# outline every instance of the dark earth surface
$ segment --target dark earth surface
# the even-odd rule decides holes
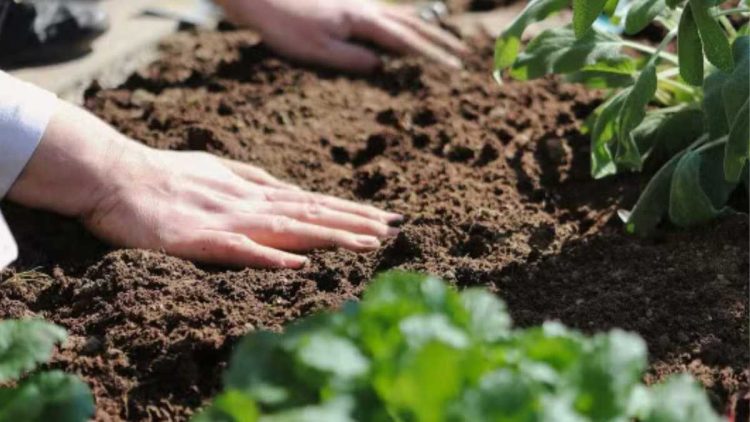
[[[273,56],[246,31],[180,33],[164,45],[162,58],[114,90],[89,89],[85,106],[134,138],[158,148],[203,150],[260,165],[277,176],[313,190],[371,203],[408,215],[401,233],[378,251],[362,255],[340,250],[312,252],[310,265],[302,270],[238,270],[201,266],[157,252],[112,249],[90,237],[77,222],[7,204],[2,207],[20,243],[21,260],[0,275],[0,318],[42,316],[67,328],[72,336],[55,356],[52,366],[81,374],[92,387],[97,399],[97,420],[184,420],[216,392],[231,349],[243,333],[257,329],[280,330],[288,321],[356,299],[374,273],[394,267],[435,273],[459,287],[484,286],[506,300],[517,326],[530,326],[552,318],[589,333],[618,326],[641,334],[650,346],[650,366],[645,380],[653,383],[674,372],[689,371],[706,386],[717,408],[724,408],[735,394],[748,388],[748,217],[741,214],[689,232],[668,227],[649,240],[625,235],[615,210],[633,205],[643,180],[633,174],[594,182],[588,175],[588,138],[580,133],[581,120],[600,102],[595,94],[551,79],[499,86],[491,80],[490,42],[476,39],[477,50],[463,71],[451,71],[415,58],[389,60],[382,71],[365,79],[294,66]]]

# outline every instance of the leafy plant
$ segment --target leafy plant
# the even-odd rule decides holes
[[[618,330],[589,337],[553,322],[529,329],[513,329],[504,304],[486,290],[470,289],[458,293],[434,277],[391,271],[378,277],[366,290],[361,303],[347,303],[340,312],[314,316],[289,327],[284,333],[258,332],[247,335],[237,346],[224,379],[226,389],[195,421],[275,422],[280,421],[547,421],[589,421],[706,422],[719,421],[701,388],[684,374],[650,388],[639,382],[646,365],[646,346],[639,336]]]
[[[78,378],[56,370],[33,373],[20,381],[16,381],[40,364],[49,360],[55,344],[64,341],[66,334],[62,328],[40,320],[0,320],[0,384],[5,385],[0,390],[0,422],[33,421],[45,422],[49,421],[72,422],[87,421],[93,413],[94,405],[89,388]]]
[[[623,171],[640,171],[646,167],[658,168],[631,211],[620,213],[629,232],[644,235],[650,234],[665,215],[677,226],[693,226],[734,211],[727,206],[728,198],[742,180],[748,189],[748,158],[750,154],[750,128],[748,102],[750,91],[750,43],[747,25],[737,31],[726,16],[750,14],[747,0],[738,7],[716,7],[736,2],[717,0],[632,0],[624,14],[618,0],[572,0],[573,20],[572,25],[542,31],[521,52],[521,38],[526,27],[568,6],[570,2],[562,0],[531,0],[523,11],[499,36],[495,50],[495,78],[501,82],[504,73],[515,79],[526,80],[553,74],[565,75],[567,80],[606,90],[606,99],[588,119],[584,128],[591,136],[591,173],[594,178],[602,178]],[[636,34],[653,21],[669,32],[657,48],[607,32],[599,32],[592,24],[601,14],[623,24],[626,34]],[[665,51],[677,39],[677,56]]]

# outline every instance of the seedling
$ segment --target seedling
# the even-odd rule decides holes
[[[340,312],[314,316],[288,327],[283,334],[262,331],[247,335],[236,348],[225,377],[225,390],[195,421],[330,421],[572,421],[719,422],[702,389],[686,375],[677,376],[649,388],[640,382],[647,363],[646,347],[641,337],[619,330],[588,337],[554,322],[530,329],[513,329],[505,305],[492,294],[475,288],[457,292],[433,277],[391,271],[378,277],[366,290],[361,302],[347,304]]]
[[[48,371],[34,371],[38,364],[47,362],[50,358],[55,344],[64,341],[67,335],[61,327],[39,320],[0,320],[0,385],[5,385],[0,390],[0,422],[15,422],[19,421],[38,422],[58,421],[63,422],[85,422],[93,415],[94,404],[90,390],[79,378],[56,370]]]
[[[573,0],[573,21],[571,25],[543,31],[521,51],[521,36],[528,25],[542,20],[569,5],[568,0],[531,0],[523,11],[498,38],[495,51],[495,78],[502,83],[504,74],[521,81],[553,74],[565,75],[566,80],[605,90],[606,99],[587,120],[584,128],[591,136],[591,174],[596,179],[622,172],[658,168],[632,210],[619,213],[629,232],[644,235],[650,234],[665,215],[677,226],[686,227],[706,222],[716,217],[734,212],[727,204],[730,195],[742,183],[748,188],[748,158],[750,154],[750,130],[748,100],[750,93],[750,41],[747,24],[736,30],[727,16],[749,16],[748,1],[737,7],[715,7],[735,2],[716,0],[633,0],[623,17],[616,13],[618,0]],[[623,19],[626,34],[637,34],[652,22],[666,29],[667,34],[657,47],[625,39],[615,34],[596,31],[591,25],[603,13],[616,22]],[[677,56],[666,50],[676,40]]]

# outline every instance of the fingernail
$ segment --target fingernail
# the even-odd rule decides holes
[[[386,232],[386,237],[394,237],[398,235],[399,234],[401,230],[399,228],[393,227],[389,227]]]
[[[304,267],[309,263],[309,259],[305,257],[301,257],[297,259],[293,259],[290,263],[292,264],[290,266],[294,269],[300,269]],[[287,262],[284,262],[285,266],[286,266]]]
[[[404,216],[400,214],[396,213],[386,212],[386,216],[385,218],[386,222],[397,222],[402,221],[404,220]]]
[[[355,238],[355,242],[359,245],[365,247],[372,248],[376,248],[380,246],[381,244],[379,240],[375,237],[369,236],[358,236]]]

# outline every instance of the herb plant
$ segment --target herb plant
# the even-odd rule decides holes
[[[36,366],[49,360],[55,344],[63,341],[67,335],[62,328],[40,320],[0,320],[0,386],[0,422],[16,422],[20,421],[33,422],[82,422],[87,420],[93,415],[94,404],[89,388],[77,377],[55,370],[34,372],[19,381],[21,377],[34,370]]]
[[[196,417],[196,421],[329,422],[358,421],[565,421],[719,422],[702,389],[686,375],[677,376],[649,388],[640,382],[647,361],[645,344],[639,336],[618,330],[589,337],[555,323],[527,329],[513,329],[504,304],[486,290],[468,289],[459,293],[433,277],[391,271],[378,277],[366,290],[360,303],[347,303],[340,312],[314,316],[287,328],[283,334],[262,331],[247,335],[236,348],[225,377],[225,389],[203,413]]]
[[[618,7],[618,0],[572,0],[573,22],[566,27],[544,30],[521,51],[521,37],[527,26],[569,6],[569,0],[531,0],[523,11],[499,36],[495,50],[495,78],[501,82],[504,73],[515,79],[526,80],[559,73],[570,81],[605,90],[607,98],[588,119],[584,128],[591,136],[591,174],[596,179],[624,171],[657,170],[631,211],[619,213],[629,232],[644,235],[650,234],[665,215],[677,226],[686,227],[706,222],[718,216],[734,212],[726,205],[730,195],[742,182],[748,188],[748,159],[750,152],[750,130],[748,100],[750,93],[750,39],[747,25],[737,30],[728,16],[746,17],[750,12],[747,0],[741,3],[718,0],[632,0],[625,14]],[[602,13],[621,23],[627,34],[636,34],[653,22],[669,32],[656,48],[596,29],[591,25]],[[677,55],[666,50],[676,39]]]

